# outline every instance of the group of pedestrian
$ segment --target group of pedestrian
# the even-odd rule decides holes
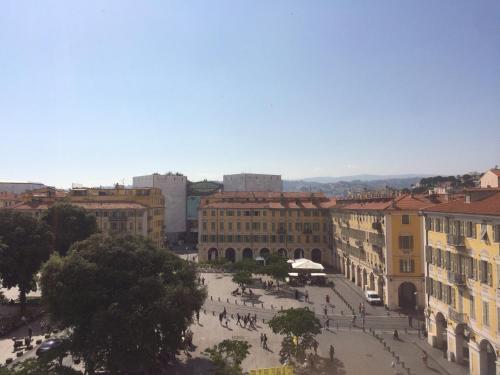
[[[261,333],[260,338],[260,343],[261,347],[262,347],[266,350],[268,350],[268,346],[267,343],[268,339],[266,334],[265,333]]]
[[[266,290],[271,290],[274,286],[274,282],[270,280],[271,281],[262,281],[263,288]]]
[[[247,324],[251,330],[252,329],[256,330],[257,318],[256,314],[253,315],[253,317],[250,313],[242,315],[241,316],[238,312],[236,316],[237,320],[236,324],[237,324],[244,328],[247,328]]]
[[[198,277],[198,284],[203,285],[205,285],[205,278],[203,277]]]

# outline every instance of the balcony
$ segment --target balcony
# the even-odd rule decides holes
[[[380,247],[384,247],[385,245],[385,238],[383,234],[369,233],[369,241],[372,245],[376,245]]]
[[[448,314],[451,319],[457,322],[468,324],[468,318],[467,314],[458,312],[453,308],[450,305],[449,309]]]
[[[465,251],[465,237],[461,235],[447,234],[447,243],[451,246],[452,246],[458,251]]]
[[[467,284],[466,283],[465,276],[461,274],[452,271],[448,271],[448,280],[449,282],[458,286],[462,286]]]

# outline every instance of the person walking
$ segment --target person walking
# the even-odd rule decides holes
[[[359,314],[361,314],[362,310],[362,305],[363,304],[359,303],[358,310]]]
[[[241,317],[239,313],[237,313],[237,325],[240,325],[241,327]]]
[[[202,285],[205,285],[205,279],[203,276],[201,280],[202,281]]]
[[[196,316],[197,324],[199,324],[200,312],[198,309],[196,312]]]
[[[247,317],[245,314],[243,318],[244,328],[246,328],[248,322]]]
[[[408,317],[409,325],[412,329],[412,319],[413,319],[411,315]]]
[[[223,315],[223,313],[220,313],[219,316],[219,320],[221,325],[222,325]]]
[[[268,350],[267,340],[268,340],[267,336],[264,332],[263,341],[263,348],[267,350]]]
[[[325,322],[325,326],[328,331],[330,327],[330,320],[328,317]]]
[[[428,356],[425,350],[423,350],[422,360],[426,368],[427,366],[428,368]]]
[[[261,347],[263,347],[264,335],[262,332],[260,335],[260,343]]]
[[[313,347],[315,355],[317,355],[317,350],[319,345],[317,341],[315,339],[313,342]]]
[[[31,326],[29,326],[28,329],[28,336],[31,342],[31,340],[33,332]]]
[[[305,300],[308,304],[309,300],[309,294],[307,290],[306,289],[305,296]]]
[[[333,345],[330,345],[329,352],[330,360],[332,363],[334,359],[334,355],[335,351]]]
[[[224,306],[223,313],[223,314],[224,319],[227,315],[227,311],[225,307]]]
[[[326,306],[324,308],[324,315],[327,316],[328,314],[328,310]]]
[[[330,304],[330,297],[331,296],[327,295],[325,297],[326,304]]]
[[[297,289],[296,288],[294,294],[295,292],[295,299],[298,300],[299,298],[299,293]]]

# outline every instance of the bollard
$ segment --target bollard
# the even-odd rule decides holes
[[[401,365],[404,370],[405,368],[405,362],[403,361],[401,361]]]
[[[211,300],[212,302],[213,300],[213,296],[210,296]]]
[[[231,319],[234,319],[234,315],[232,313],[231,315]]]
[[[262,319],[262,322],[265,323],[265,319]]]
[[[238,303],[236,299],[235,302],[236,306]]]
[[[263,310],[264,308],[264,304],[262,302],[261,306]]]
[[[410,370],[411,369],[407,368],[407,374],[411,374]]]
[[[213,311],[212,310],[213,316],[215,316],[215,312]]]
[[[227,298],[227,303],[229,303],[229,298]]]
[[[219,296],[218,299],[219,303],[221,301]]]
[[[273,304],[271,304],[271,309],[274,309]]]

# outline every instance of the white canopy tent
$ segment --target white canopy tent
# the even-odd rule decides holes
[[[316,263],[310,260],[306,259],[297,259],[296,261],[291,264],[293,270],[324,270],[324,268],[320,263]]]

